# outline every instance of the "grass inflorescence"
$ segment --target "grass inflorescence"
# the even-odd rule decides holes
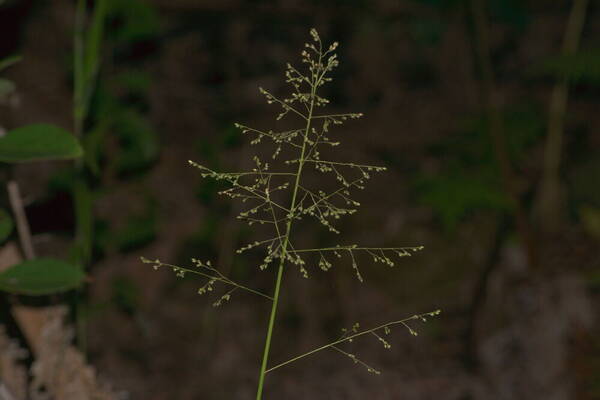
[[[253,157],[253,167],[247,171],[233,172],[220,172],[190,160],[190,165],[198,169],[202,177],[227,183],[227,187],[220,194],[244,203],[246,207],[236,217],[249,225],[263,225],[271,228],[271,236],[241,246],[235,253],[242,254],[247,251],[260,251],[264,254],[258,268],[263,271],[275,266],[276,277],[272,296],[237,283],[224,275],[208,261],[192,260],[193,267],[188,268],[164,263],[159,260],[141,259],[145,263],[152,264],[155,269],[166,266],[181,278],[188,273],[199,275],[207,280],[199,289],[198,294],[212,293],[216,284],[226,285],[226,291],[212,305],[219,306],[230,299],[234,291],[243,291],[263,297],[272,302],[258,382],[256,398],[261,400],[266,374],[309,355],[328,349],[337,351],[374,374],[379,371],[339,346],[363,336],[372,336],[388,350],[392,346],[386,337],[394,326],[402,325],[413,335],[418,334],[408,323],[415,321],[423,321],[439,314],[438,310],[382,324],[374,328],[361,329],[358,323],[343,331],[338,339],[269,368],[269,355],[284,272],[288,272],[291,267],[296,268],[303,277],[308,278],[310,274],[309,260],[317,259],[317,268],[328,271],[336,261],[349,263],[359,281],[363,280],[358,260],[360,255],[370,256],[375,263],[380,263],[393,267],[398,259],[422,250],[424,246],[384,247],[361,246],[356,244],[340,244],[319,248],[298,248],[294,240],[294,229],[298,221],[304,219],[313,220],[330,232],[340,234],[336,221],[343,217],[354,214],[361,204],[353,198],[353,193],[363,189],[374,174],[384,172],[386,167],[327,159],[322,150],[337,148],[341,143],[330,136],[332,128],[362,117],[363,113],[343,113],[329,114],[319,111],[329,104],[329,100],[320,94],[321,87],[331,81],[331,73],[339,64],[336,53],[337,41],[325,48],[316,29],[310,29],[311,42],[307,43],[301,53],[302,69],[288,63],[285,73],[286,82],[293,88],[288,98],[279,98],[265,88],[258,88],[267,102],[279,108],[276,119],[293,118],[297,128],[278,131],[253,128],[239,123],[234,124],[244,134],[250,136],[251,145],[270,145],[271,152],[268,160],[261,159],[258,155]],[[335,189],[313,186],[307,178],[308,171],[332,178],[337,185]]]

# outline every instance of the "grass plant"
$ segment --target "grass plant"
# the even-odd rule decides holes
[[[269,145],[270,159],[266,160],[257,155],[253,158],[252,170],[237,172],[219,172],[193,161],[189,161],[190,165],[199,169],[202,176],[228,185],[220,194],[242,202],[246,207],[236,218],[250,225],[267,227],[271,234],[265,239],[247,244],[237,250],[238,255],[250,251],[262,251],[264,255],[259,270],[276,269],[273,294],[265,294],[234,281],[224,275],[208,261],[192,259],[193,266],[188,268],[163,262],[157,259],[142,258],[142,262],[150,264],[155,268],[168,267],[181,278],[190,273],[206,278],[206,283],[197,290],[200,295],[212,292],[217,284],[225,284],[226,290],[212,305],[219,306],[230,299],[234,292],[243,291],[262,297],[271,302],[271,307],[255,399],[262,399],[266,374],[298,360],[327,349],[334,350],[350,358],[354,363],[364,366],[368,372],[379,374],[378,370],[341,348],[343,344],[365,336],[373,336],[388,350],[391,346],[386,337],[394,326],[404,326],[413,336],[418,334],[409,324],[415,321],[422,321],[439,314],[438,310],[384,323],[373,328],[362,329],[358,323],[343,331],[338,339],[275,365],[269,366],[269,358],[284,275],[295,267],[303,277],[308,278],[311,262],[324,271],[330,270],[334,262],[348,261],[359,281],[364,282],[358,262],[367,255],[374,262],[393,267],[398,259],[422,250],[424,246],[392,247],[376,247],[353,244],[341,244],[318,248],[298,248],[294,235],[300,220],[314,220],[331,233],[340,234],[336,222],[342,217],[354,214],[360,205],[353,197],[352,193],[363,189],[373,174],[385,171],[386,167],[341,161],[326,156],[341,143],[330,135],[332,128],[362,117],[363,113],[343,113],[329,114],[320,112],[330,101],[321,95],[321,88],[332,80],[331,73],[339,64],[336,53],[337,41],[325,48],[316,29],[310,29],[311,41],[307,43],[301,53],[302,68],[297,68],[288,63],[285,73],[286,81],[293,88],[289,97],[280,98],[264,88],[258,88],[268,103],[279,108],[276,120],[289,119],[295,128],[280,130],[263,130],[236,123],[236,127],[251,138],[251,145]],[[337,188],[317,187],[327,178],[332,179]],[[318,180],[310,179],[310,174],[320,175]]]

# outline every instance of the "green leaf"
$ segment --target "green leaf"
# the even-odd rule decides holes
[[[13,221],[9,213],[5,209],[0,209],[0,243],[4,242],[12,232],[14,225]]]
[[[0,161],[5,162],[27,162],[48,160],[69,159],[77,158],[82,156],[83,151],[80,145],[74,136],[65,130],[56,126],[48,124],[33,124],[14,129],[10,131],[4,136],[0,138]]]
[[[80,268],[60,260],[45,258],[30,260],[11,267],[0,274],[0,290],[16,294],[33,295],[46,295],[66,291],[79,286],[83,281],[85,276]]]

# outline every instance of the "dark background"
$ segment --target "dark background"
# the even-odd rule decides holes
[[[249,286],[271,292],[274,269],[259,271],[255,256],[236,256],[233,250],[255,236],[234,218],[240,207],[215,194],[219,188],[186,163],[190,159],[227,171],[248,168],[254,150],[233,125],[234,121],[269,129],[276,113],[257,91],[258,85],[283,94],[285,62],[299,63],[299,53],[311,27],[317,27],[325,43],[339,41],[340,65],[326,91],[332,103],[331,112],[363,112],[365,118],[345,125],[338,132],[343,144],[339,159],[388,166],[388,172],[375,176],[359,197],[361,212],[341,222],[342,235],[337,242],[371,245],[425,245],[425,250],[390,267],[363,262],[364,283],[357,282],[349,264],[340,263],[326,274],[315,270],[307,281],[293,267],[286,274],[271,359],[278,362],[334,339],[341,328],[358,321],[365,327],[441,307],[441,316],[415,326],[417,338],[397,327],[390,339],[393,348],[385,351],[373,336],[355,341],[346,348],[383,372],[373,376],[335,351],[322,353],[267,375],[266,399],[600,399],[600,337],[598,333],[600,209],[600,8],[596,0],[588,3],[578,51],[571,55],[560,54],[573,1],[484,0],[484,15],[467,0],[328,1],[126,0],[112,2],[102,52],[102,66],[88,124],[95,127],[100,168],[94,179],[94,263],[90,275],[89,359],[103,379],[137,399],[253,399],[270,305],[240,292],[219,309],[195,291],[204,283],[192,277],[181,280],[166,270],[155,271],[138,261],[141,255],[187,266],[191,257],[207,259]],[[73,1],[12,0],[0,5],[1,55],[22,54],[23,60],[5,73],[18,87],[17,95],[0,106],[1,125],[7,128],[40,121],[71,128]],[[62,256],[73,231],[72,204],[64,189],[66,163],[21,165],[17,170],[38,254]],[[549,132],[558,125],[550,104],[557,85],[568,84],[558,172],[543,167]],[[307,228],[298,233],[306,243],[324,241],[320,229]],[[560,182],[558,195],[543,191],[544,179]]]

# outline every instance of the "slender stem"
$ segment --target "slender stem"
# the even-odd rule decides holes
[[[263,89],[261,89],[263,93],[264,94],[268,96],[271,100],[278,103],[282,106],[284,110],[289,110],[293,112],[302,118],[306,120],[307,120],[307,124],[310,125],[310,120],[312,117],[310,114],[312,110],[309,110],[309,115],[308,117],[301,113],[301,112],[297,110],[288,103],[286,103],[276,97],[267,91]]]
[[[342,246],[336,247],[326,247],[322,248],[306,249],[294,250],[291,252],[297,253],[306,252],[329,251],[340,251],[357,250],[355,251],[364,250],[371,250],[394,251],[405,251],[410,250],[415,251],[422,250],[424,246],[400,247],[364,247]]]
[[[379,371],[367,364],[363,361],[359,359],[355,356],[354,355],[343,350],[336,346],[331,346],[331,348],[348,357],[354,361],[356,363],[358,363],[365,367],[367,370],[376,374],[380,374],[380,371]]]
[[[274,323],[276,315],[282,279],[284,259],[282,256],[278,269],[272,305],[264,348],[258,385],[256,399],[261,400],[264,385],[264,381],[270,348]]]
[[[7,184],[7,189],[11,206],[15,219],[19,238],[25,259],[31,259],[35,258],[35,253],[28,221],[24,208],[22,198],[20,194],[19,187],[15,180],[10,180]]]
[[[75,136],[81,140],[85,133],[85,123],[88,116],[90,100],[94,90],[99,66],[98,58],[107,6],[107,0],[98,0],[95,4],[90,28],[86,31],[86,0],[78,0],[76,5],[74,35],[73,39],[74,53],[73,59],[74,69],[73,118],[73,127]],[[73,188],[72,194],[75,207],[75,217],[76,223],[75,234],[76,260],[84,270],[91,261],[93,229],[93,209],[90,186],[85,176],[85,166],[83,157],[74,162],[74,168],[77,172],[78,178]],[[84,356],[86,351],[86,324],[85,317],[87,305],[85,287],[78,291],[76,311],[77,329],[77,339],[79,348]]]
[[[256,175],[275,176],[293,176],[297,175],[295,173],[285,172],[274,172],[256,171],[253,171],[249,172],[228,172],[227,175],[236,176]]]
[[[358,114],[356,113],[344,113],[340,114],[336,114],[320,115],[316,115],[311,118],[315,119],[331,118],[342,117],[350,117]]]
[[[85,117],[84,96],[85,89],[84,85],[85,81],[84,72],[84,38],[85,0],[78,0],[76,8],[75,19],[75,25],[73,42],[74,50],[73,56],[74,70],[74,92],[73,99],[74,129],[75,137],[81,138],[83,131],[83,122]]]
[[[438,313],[438,309],[437,311],[412,316],[401,320],[389,322],[370,329],[355,333],[355,334],[343,337],[335,341],[314,349],[276,365],[270,368],[266,371],[267,373],[277,369],[323,350],[334,347],[339,344],[344,342],[351,341],[356,338],[383,329],[387,326],[387,327],[401,324],[407,327],[406,322],[418,319]]]
[[[287,253],[287,250],[293,219],[291,215],[286,224],[286,231],[282,248],[280,261],[278,269],[273,298],[273,302],[271,310],[263,354],[257,391],[256,400],[261,400],[267,367],[271,341],[274,324],[277,311],[279,297],[284,265]],[[300,181],[308,139],[314,106],[316,89],[318,85],[316,81],[311,90],[311,103],[304,133],[304,139],[294,185],[290,209],[290,214],[294,212]]]
[[[227,174],[223,174],[223,178],[219,178],[228,182],[233,186],[240,189],[244,190],[250,193],[258,198],[270,203],[280,209],[289,213],[292,211],[274,201],[269,200],[265,195],[263,195],[256,190],[251,189],[250,187],[239,184],[236,179],[227,176]],[[189,160],[188,159],[188,163],[193,166],[202,170],[205,170],[214,175],[218,175],[216,172],[193,161]]]
[[[156,266],[162,266],[169,267],[175,269],[202,276],[206,278],[211,279],[225,283],[235,287],[268,299],[273,301],[273,298],[263,293],[240,284],[226,277],[222,276],[221,277],[212,275],[196,270],[162,262],[157,260],[149,260],[142,257],[142,262],[148,264],[153,264]]]
[[[304,162],[308,162],[322,164],[336,165],[352,167],[359,168],[377,168],[385,171],[386,167],[371,165],[358,164],[346,162],[339,162],[323,160],[308,159],[308,158],[304,160]]]
[[[83,134],[85,115],[84,97],[85,87],[84,56],[84,28],[86,8],[85,0],[78,0],[75,13],[75,21],[73,41],[74,88],[73,97],[73,126],[74,134],[78,139],[82,138]],[[72,190],[73,201],[75,206],[75,236],[76,260],[81,264],[81,268],[85,270],[85,265],[87,261],[83,244],[85,239],[82,234],[82,230],[83,202],[82,190],[84,186],[81,176],[79,176],[76,185]],[[85,296],[85,290],[80,288],[77,292],[75,303],[75,315],[76,335],[77,345],[82,354],[85,355],[87,346],[85,316],[85,308],[82,303]],[[82,171],[83,165],[82,160],[79,159],[74,162],[74,169],[79,173]]]
[[[539,218],[539,223],[544,232],[551,233],[557,232],[563,219],[562,209],[564,204],[563,191],[559,170],[560,165],[565,121],[569,91],[569,81],[564,77],[556,83],[552,92],[549,108],[548,124],[546,140],[544,151],[543,172],[538,196]],[[562,47],[562,55],[570,55],[576,53],[581,37],[585,20],[588,0],[574,0],[572,6],[565,31]]]

